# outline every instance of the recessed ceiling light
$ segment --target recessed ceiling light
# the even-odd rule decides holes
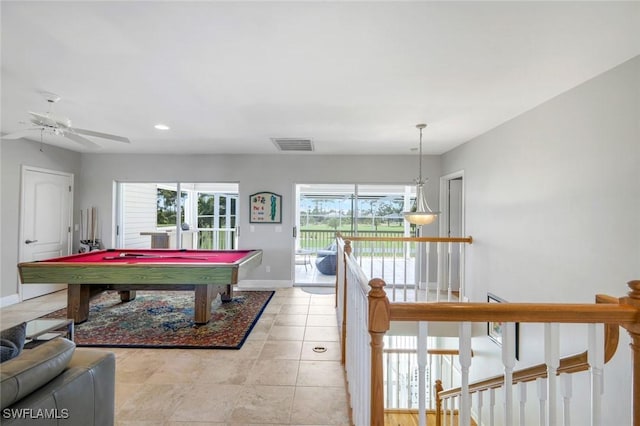
[[[158,125],[157,123],[154,127],[159,130],[169,130],[170,128],[170,127],[164,124],[160,123]]]

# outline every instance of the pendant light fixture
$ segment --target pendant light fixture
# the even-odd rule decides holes
[[[422,177],[422,130],[428,125],[424,124],[417,124],[416,127],[420,132],[419,159],[419,176],[416,182],[416,198],[414,207],[412,211],[404,212],[404,217],[409,223],[417,225],[425,225],[434,222],[437,216],[441,212],[434,212],[429,208],[424,191],[424,185],[425,181]]]

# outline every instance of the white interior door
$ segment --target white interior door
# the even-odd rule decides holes
[[[71,254],[71,231],[73,180],[73,175],[54,171],[23,166],[22,171],[20,253],[20,262],[34,261],[63,256]],[[27,284],[21,286],[22,300],[29,299],[66,288],[66,284]]]

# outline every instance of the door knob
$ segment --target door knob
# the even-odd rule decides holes
[[[24,242],[27,244],[29,244],[37,242],[39,240],[30,240],[28,239]]]

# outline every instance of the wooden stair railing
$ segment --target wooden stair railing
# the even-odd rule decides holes
[[[560,359],[557,375],[565,373],[575,373],[589,370],[588,356],[588,352],[585,351],[581,353],[565,357]],[[615,356],[619,340],[619,324],[605,324],[604,331],[604,362],[606,363]],[[545,364],[540,364],[518,370],[513,372],[513,384],[533,381],[539,378],[547,378],[547,368]],[[436,426],[441,426],[442,422],[441,418],[442,414],[442,400],[446,398],[461,395],[462,388],[458,387],[444,390],[441,381],[437,380],[435,384],[436,408]],[[496,389],[504,386],[504,375],[497,375],[492,377],[469,384],[469,392],[470,394],[491,389]],[[619,299],[604,295],[596,295],[595,299],[596,303],[604,303],[617,304]]]
[[[384,334],[389,330],[391,321],[437,321],[476,322],[499,321],[506,322],[583,323],[617,324],[628,330],[632,340],[632,381],[633,403],[632,412],[633,426],[640,426],[640,280],[629,281],[628,285],[631,290],[627,296],[618,299],[608,296],[600,296],[606,303],[588,304],[540,303],[512,303],[498,304],[476,303],[390,303],[383,288],[385,284],[382,279],[372,279],[369,283],[371,290],[368,295],[369,305],[369,331],[371,338],[371,424],[383,426],[384,408],[383,367],[382,363]]]

